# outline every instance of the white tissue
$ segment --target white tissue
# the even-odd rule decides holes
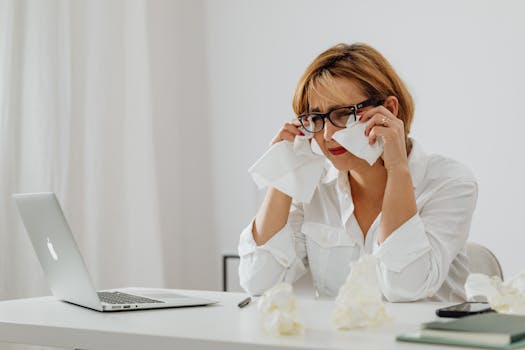
[[[333,322],[336,328],[342,330],[346,330],[379,325],[387,321],[391,320],[386,312],[382,298],[382,294],[379,288],[376,272],[376,258],[371,255],[364,255],[358,261],[351,264],[351,271],[345,283],[340,289],[337,297],[335,301],[336,307],[333,316]]]
[[[485,296],[491,307],[491,308],[501,313],[516,314],[525,315],[525,270],[514,277],[504,282],[497,276],[490,277],[486,275],[477,273],[470,274],[467,279],[465,285],[466,298],[472,301],[475,296]]]
[[[302,332],[303,328],[302,323],[298,321],[296,313],[297,309],[295,297],[293,293],[293,289],[291,285],[283,282],[276,285],[264,293],[260,298],[258,304],[258,308],[261,313],[261,318],[263,329],[267,332],[274,335],[290,335]]]
[[[296,136],[294,142],[284,141],[278,142],[271,146],[249,169],[253,179],[259,188],[263,188],[268,186],[273,187],[288,195],[298,202],[309,203],[320,180],[325,164],[325,158],[313,152],[309,140],[310,136]]]
[[[356,122],[352,121],[347,124],[346,128],[338,131],[333,134],[333,137],[337,142],[351,153],[358,157],[366,160],[370,165],[374,164],[383,152],[383,139],[377,138],[374,144],[370,145],[368,138],[365,134],[366,123]]]

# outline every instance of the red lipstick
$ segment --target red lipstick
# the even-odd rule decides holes
[[[328,150],[331,154],[336,155],[340,155],[345,153],[348,151],[343,147],[338,147],[336,148],[329,148]]]

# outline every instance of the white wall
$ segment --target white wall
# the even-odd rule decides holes
[[[391,62],[405,81],[415,98],[416,112],[412,134],[429,153],[439,153],[461,160],[471,168],[478,178],[480,193],[471,231],[471,240],[487,245],[496,253],[502,263],[507,277],[525,268],[525,232],[522,228],[525,191],[525,167],[522,162],[523,134],[525,119],[522,103],[525,92],[525,22],[525,2],[519,1],[355,1],[252,1],[240,0],[218,1],[208,0],[206,4],[207,44],[211,133],[212,182],[216,231],[220,252],[235,252],[240,231],[254,215],[261,198],[247,172],[247,168],[258,158],[282,123],[293,116],[291,101],[295,85],[302,72],[315,56],[337,42],[366,42],[380,50]]]

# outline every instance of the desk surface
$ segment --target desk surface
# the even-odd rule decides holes
[[[400,333],[418,330],[420,323],[436,319],[434,310],[447,304],[426,302],[386,304],[387,311],[395,319],[392,323],[375,328],[347,331],[333,330],[331,319],[334,305],[332,300],[299,299],[298,303],[306,330],[303,335],[277,337],[265,334],[260,327],[259,315],[255,302],[241,310],[236,304],[246,296],[240,293],[176,290],[178,293],[217,300],[219,304],[214,306],[107,313],[101,313],[59,301],[52,297],[13,300],[0,302],[0,342],[9,342],[71,348],[94,349],[255,349],[287,348],[328,349],[432,349],[429,345],[395,342],[395,336]]]

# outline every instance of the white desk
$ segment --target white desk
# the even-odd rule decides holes
[[[267,349],[282,348],[386,350],[390,349],[431,350],[436,347],[427,345],[396,342],[394,337],[400,333],[418,329],[420,323],[436,319],[434,310],[447,304],[437,303],[417,303],[387,304],[387,310],[395,322],[376,328],[348,331],[333,330],[331,320],[334,304],[329,300],[298,299],[305,326],[304,335],[278,337],[267,335],[261,330],[256,302],[241,310],[236,304],[246,296],[238,293],[176,290],[177,292],[221,301],[219,305],[203,307],[108,313],[101,313],[59,301],[52,297],[13,300],[0,302],[0,342],[8,342],[80,349],[171,349]]]

